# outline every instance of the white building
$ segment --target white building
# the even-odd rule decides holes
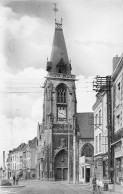
[[[107,96],[106,92],[98,92],[96,96],[96,101],[94,105],[93,104],[94,118],[94,153],[94,157],[95,169],[94,169],[96,174],[96,178],[100,181],[101,181],[102,183],[103,179],[108,179],[108,139],[107,122]]]
[[[112,90],[113,104],[113,123],[114,129],[113,127],[114,132],[112,145],[114,149],[114,180],[116,184],[116,187],[121,187],[121,184],[123,184],[123,55],[120,57],[117,56],[113,58],[113,72],[112,76],[113,86]]]

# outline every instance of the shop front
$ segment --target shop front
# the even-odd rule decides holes
[[[120,144],[116,146],[114,150],[115,150],[115,162],[114,160],[115,168],[115,183],[119,185],[123,185],[123,150]]]
[[[83,156],[81,157],[80,158],[79,163],[80,169],[79,178],[79,182],[81,182],[85,183],[90,182],[90,178],[92,177],[92,168],[93,158],[91,157],[87,157]]]
[[[104,185],[104,183],[108,183],[108,158],[107,154],[102,154],[97,156],[94,158],[94,169],[95,167],[94,171],[96,175],[96,178],[102,188]]]

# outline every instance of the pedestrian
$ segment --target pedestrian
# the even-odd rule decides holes
[[[18,185],[19,180],[19,176],[17,174],[16,178],[15,182],[16,180],[16,185]]]
[[[95,173],[92,179],[93,191],[94,194],[96,190],[96,176]]]
[[[15,185],[15,175],[13,175],[13,185]]]

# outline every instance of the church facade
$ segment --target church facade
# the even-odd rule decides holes
[[[92,174],[93,154],[93,142],[94,136],[93,113],[82,113],[78,114],[76,110],[76,90],[75,86],[76,76],[70,73],[72,69],[68,56],[64,36],[63,34],[62,23],[55,23],[55,30],[50,61],[47,61],[47,65],[46,69],[48,72],[44,85],[44,91],[43,114],[43,120],[41,124],[38,123],[37,136],[37,178],[43,180],[50,180],[59,181],[68,180],[68,183],[71,179],[75,183],[76,181],[85,182],[89,182]]]

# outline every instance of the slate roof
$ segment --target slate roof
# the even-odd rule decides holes
[[[59,60],[60,62],[61,56],[62,56],[65,62],[66,63],[70,62],[68,60],[68,56],[66,46],[64,37],[63,32],[63,30],[55,29],[55,31],[53,43],[52,48],[51,57],[50,61],[55,65],[58,64]]]
[[[28,144],[30,148],[36,148],[37,137],[36,137],[33,139],[28,141]]]
[[[66,45],[63,32],[62,27],[61,28],[57,28],[56,26],[55,30],[53,42],[52,47],[52,49],[50,61],[47,62],[47,71],[49,71],[53,73],[58,73],[57,70],[57,66],[60,62],[61,58],[62,60],[62,61],[66,67],[66,74],[71,74],[71,65],[69,61]]]
[[[14,153],[19,151],[23,151],[26,150],[27,144],[23,143],[21,143],[17,148],[13,148],[15,149],[9,151],[9,153]]]
[[[94,117],[93,112],[88,112],[84,113],[76,113],[75,118],[76,116],[77,132],[80,132],[80,138],[92,138],[90,139],[94,138]]]

